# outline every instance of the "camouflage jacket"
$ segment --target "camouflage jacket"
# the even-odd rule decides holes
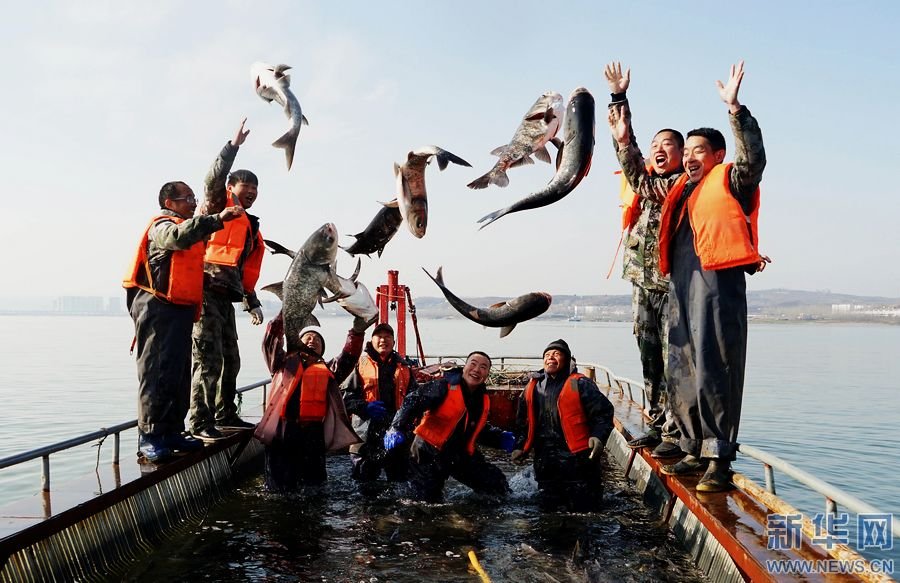
[[[661,210],[665,195],[669,187],[680,177],[681,171],[663,176],[656,176],[647,171],[643,156],[637,144],[632,126],[629,105],[623,94],[621,99],[614,99],[610,106],[624,103],[627,121],[630,130],[631,142],[627,147],[621,146],[613,139],[614,147],[625,177],[634,192],[638,194],[641,211],[638,219],[625,237],[623,256],[623,278],[647,290],[663,292],[668,291],[669,281],[659,270],[658,242]],[[657,192],[656,184],[660,181],[664,190]]]
[[[256,235],[259,230],[259,218],[247,213],[251,228],[237,266],[233,267],[205,262],[204,269],[206,275],[204,284],[207,291],[213,291],[229,298],[233,301],[242,301],[245,312],[262,305],[254,292],[244,292],[242,281],[243,265],[256,243]],[[239,148],[229,141],[222,149],[210,168],[205,179],[205,199],[200,212],[207,214],[218,213],[226,207],[227,190],[226,185],[228,176]]]
[[[153,280],[159,285],[168,285],[168,281],[161,277],[162,272],[168,273],[170,257],[174,251],[185,250],[209,237],[212,233],[223,228],[223,223],[216,215],[211,216],[196,216],[178,223],[162,218],[156,221],[148,230],[147,259]],[[161,209],[159,215],[181,218],[177,213],[167,209]],[[142,284],[147,283],[144,271],[140,269]]]

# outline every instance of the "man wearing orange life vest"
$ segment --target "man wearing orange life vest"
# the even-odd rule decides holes
[[[516,463],[523,463],[530,452],[534,451],[534,475],[537,480],[541,504],[552,509],[561,504],[575,511],[595,510],[602,497],[602,473],[600,463],[603,448],[613,428],[614,407],[593,381],[577,372],[568,343],[560,339],[550,343],[543,352],[543,370],[532,377],[520,400],[517,415],[517,442],[511,458]]]
[[[244,310],[250,312],[251,323],[258,326],[263,320],[261,304],[254,292],[265,248],[257,216],[246,214],[210,239],[205,256],[204,296],[201,318],[193,328],[193,352],[191,414],[190,420],[192,433],[201,439],[212,440],[222,437],[220,429],[250,429],[256,425],[243,420],[237,415],[236,382],[240,366],[240,358],[233,302],[243,302]],[[238,150],[250,131],[244,129],[245,118],[241,123],[234,138],[224,146],[206,176],[204,212],[213,212],[223,206],[237,204],[249,211],[258,196],[258,178],[248,170],[239,170],[229,173]]]
[[[678,463],[662,467],[664,474],[679,475],[704,472],[696,490],[714,493],[730,488],[730,464],[736,454],[746,358],[747,328],[746,273],[754,273],[766,265],[757,245],[758,230],[759,186],[766,163],[762,135],[757,122],[737,99],[743,75],[743,61],[732,66],[728,83],[717,82],[720,97],[728,107],[736,149],[734,163],[724,165],[726,142],[720,131],[705,127],[688,132],[683,159],[685,173],[670,189],[662,210],[659,251],[661,271],[671,277],[668,377],[674,415],[681,434],[680,446],[688,455]]]
[[[620,62],[611,62],[603,70],[611,92],[609,118],[613,135],[617,132],[616,125],[621,121],[629,138],[624,146],[614,139],[614,146],[622,168],[627,197],[623,197],[623,228],[626,243],[623,255],[623,278],[633,283],[632,304],[634,330],[642,365],[647,412],[650,418],[650,430],[628,442],[630,448],[652,447],[652,457],[663,458],[684,455],[677,444],[679,436],[668,402],[665,374],[669,280],[659,269],[658,243],[661,209],[668,189],[683,172],[682,161],[684,138],[680,132],[668,128],[658,131],[652,140],[648,159],[644,159],[638,147],[631,124],[630,110],[626,95],[630,82],[630,69],[623,71]]]
[[[415,435],[410,448],[410,484],[417,499],[428,502],[438,502],[442,499],[445,482],[451,476],[477,492],[500,496],[509,492],[508,482],[502,471],[494,465],[487,462],[477,447],[477,443],[511,452],[514,441],[514,434],[490,426],[487,422],[490,406],[485,384],[490,371],[491,359],[485,352],[475,351],[468,356],[463,368],[449,371],[443,377],[420,386],[416,392],[407,394],[384,439],[385,449],[389,451],[409,441],[411,430]],[[421,422],[413,429],[414,422],[420,418]]]
[[[319,326],[308,326],[300,331],[300,349],[285,352],[284,314],[280,313],[269,322],[263,341],[263,354],[273,378],[267,407],[253,434],[265,445],[265,477],[267,489],[274,491],[292,491],[303,485],[322,484],[327,478],[325,456],[328,451],[339,451],[361,441],[352,429],[340,396],[339,385],[352,371],[361,353],[365,330],[370,323],[361,318],[356,318],[339,355],[326,363],[322,360],[326,342]]]
[[[376,481],[383,468],[389,481],[406,481],[408,472],[409,447],[398,447],[386,452],[383,443],[384,435],[393,417],[402,404],[406,394],[418,390],[415,377],[409,366],[394,348],[394,330],[388,323],[380,323],[373,329],[371,341],[367,343],[357,366],[344,385],[343,398],[347,411],[351,416],[354,430],[363,438],[364,443],[350,448],[351,461],[353,465],[352,476],[357,481]]]
[[[197,202],[190,187],[182,182],[169,182],[162,186],[159,195],[160,211],[145,230],[134,258],[123,281],[129,312],[134,321],[139,387],[138,425],[140,454],[150,462],[162,461],[174,452],[202,449],[202,442],[182,435],[190,392],[190,330],[201,305],[203,290],[203,258],[206,237],[223,228],[223,224],[243,215],[243,209],[237,206],[226,208],[216,215],[194,217]]]

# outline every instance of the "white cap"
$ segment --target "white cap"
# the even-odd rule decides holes
[[[323,332],[320,326],[311,325],[304,328],[299,332],[299,338],[302,338],[306,333],[310,332],[314,333],[318,335],[321,341],[322,345],[322,354],[318,355],[321,356],[324,354],[325,345],[325,341]]]

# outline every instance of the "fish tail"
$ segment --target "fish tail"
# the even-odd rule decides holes
[[[442,273],[442,266],[440,266],[436,272],[436,276],[432,276],[424,267],[422,268],[426,275],[440,287],[443,289],[444,285]]]
[[[465,160],[443,149],[439,149],[436,155],[439,170],[443,171],[451,161],[455,164],[467,167],[471,167],[471,165]]]
[[[291,168],[295,150],[296,142],[299,135],[299,127],[297,128],[292,128],[272,144],[273,147],[284,149],[285,151],[287,165],[287,169],[290,170]]]
[[[467,187],[474,189],[482,189],[487,188],[491,183],[501,187],[505,187],[509,185],[509,180],[505,170],[495,167],[486,174],[468,184]]]
[[[509,212],[508,207],[493,212],[483,217],[476,222],[480,223],[485,222],[479,229],[479,230],[483,229],[490,224],[503,216]]]

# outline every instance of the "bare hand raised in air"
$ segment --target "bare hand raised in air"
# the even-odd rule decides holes
[[[238,129],[235,136],[231,141],[232,145],[237,147],[243,144],[250,130],[244,130],[244,126],[248,118],[244,117],[241,121]]]
[[[740,60],[736,65],[732,65],[730,69],[730,76],[727,83],[723,85],[721,81],[717,80],[716,83],[721,98],[729,107],[729,112],[733,114],[737,112],[740,108],[740,104],[738,100],[738,94],[740,86],[744,73],[744,61]]]
[[[630,84],[630,68],[626,68],[624,76],[622,72],[622,67],[620,62],[610,62],[605,67],[604,72],[611,94],[625,93]]]
[[[608,110],[608,122],[612,136],[619,145],[627,145],[631,139],[629,125],[627,121],[628,112],[624,103],[618,103],[610,106]]]

